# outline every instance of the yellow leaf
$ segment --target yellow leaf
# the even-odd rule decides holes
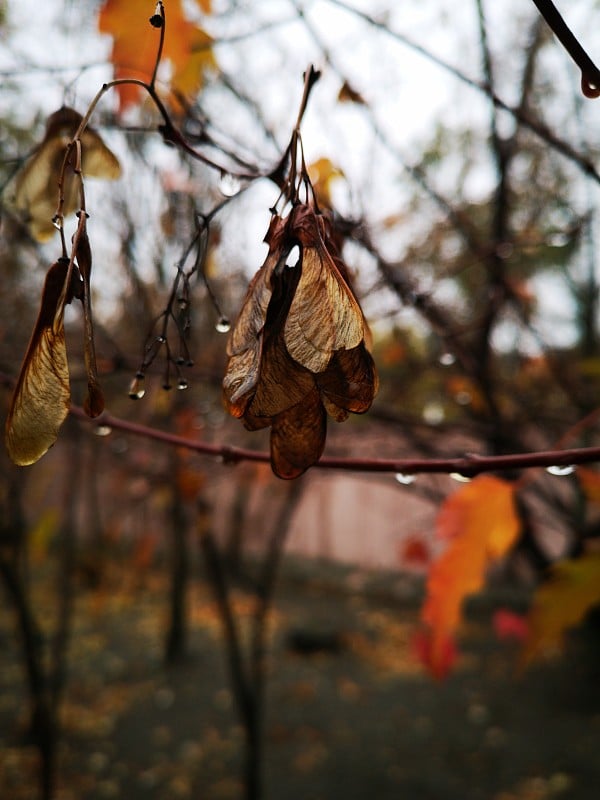
[[[148,0],[105,0],[100,12],[98,23],[99,30],[112,36],[113,40],[112,60],[116,78],[133,77],[149,83],[153,74],[159,39],[159,32],[149,24]],[[166,23],[162,58],[170,62],[172,69],[171,86],[184,94],[196,91],[201,87],[204,70],[216,67],[212,46],[212,40],[208,34],[185,16],[181,0],[170,0],[166,7]],[[141,88],[126,84],[117,87],[121,110],[139,101]],[[201,7],[207,14],[210,9],[210,3],[204,2]]]
[[[455,632],[460,622],[463,601],[468,595],[478,591],[483,585],[487,568],[495,560],[507,553],[516,540],[521,527],[515,507],[514,485],[496,477],[484,475],[476,478],[447,498],[440,509],[436,523],[437,536],[450,540],[448,547],[432,567],[427,580],[425,603],[420,616],[431,630],[430,667],[435,674],[440,673],[438,660],[443,658],[449,640]]]
[[[561,649],[566,631],[582,622],[588,611],[600,603],[600,553],[589,553],[580,558],[561,561],[552,567],[549,581],[541,585],[536,592],[529,615],[529,623],[530,635],[523,651],[523,663],[528,664],[539,656]]]
[[[50,544],[57,532],[59,523],[59,514],[57,508],[50,507],[45,510],[36,522],[33,528],[29,533],[29,547],[31,555],[35,560],[40,561],[44,558],[48,550]]]
[[[172,81],[172,87],[185,96],[191,94],[200,88],[203,74],[219,69],[212,49],[213,39],[202,29],[198,28],[190,34],[190,55],[179,67],[174,73]]]
[[[330,208],[332,204],[331,197],[331,183],[337,178],[344,177],[343,171],[333,164],[331,160],[327,158],[321,158],[309,165],[308,168],[309,177],[316,195],[318,204],[325,208]]]

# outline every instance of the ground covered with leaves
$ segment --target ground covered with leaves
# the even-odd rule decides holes
[[[518,645],[497,639],[490,621],[497,605],[519,607],[527,601],[522,592],[502,587],[471,604],[461,644],[461,655],[450,677],[435,683],[416,662],[411,644],[417,625],[419,595],[413,583],[397,576],[380,577],[344,570],[301,565],[285,570],[270,619],[271,639],[265,725],[265,797],[304,800],[414,798],[421,800],[593,800],[600,784],[600,691],[599,687],[600,637],[591,623],[571,637],[562,658],[537,664],[518,674]],[[242,797],[241,776],[243,736],[230,686],[218,615],[206,583],[194,583],[190,598],[190,633],[187,658],[175,667],[163,666],[166,590],[164,579],[154,574],[140,582],[120,579],[107,591],[82,593],[78,596],[67,691],[63,707],[58,800],[101,800],[105,798],[235,800]],[[5,603],[0,620],[0,797],[10,800],[35,798],[35,750],[22,742],[28,714],[11,612]],[[235,594],[235,610],[242,624],[252,610],[246,594]]]

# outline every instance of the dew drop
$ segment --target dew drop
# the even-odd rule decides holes
[[[459,472],[454,472],[449,475],[451,479],[461,483],[467,483],[473,479]]]
[[[52,224],[57,230],[61,230],[62,228],[62,221],[61,217],[57,216],[54,216],[52,220]]]
[[[559,476],[559,477],[572,475],[575,471],[575,465],[553,465],[546,468],[547,473],[554,476]]]
[[[128,394],[131,399],[142,399],[145,394],[145,379],[144,374],[138,373],[132,381],[130,385]]]
[[[186,359],[182,356],[178,356],[175,363],[179,366],[182,366],[186,364]]]
[[[412,484],[416,481],[416,477],[414,474],[398,472],[395,475],[395,479],[399,484],[407,486]]]
[[[231,328],[231,324],[229,320],[225,317],[220,317],[215,326],[217,332],[221,333],[225,333],[229,332]]]
[[[156,343],[160,345],[166,343],[166,337],[163,335],[158,335],[156,338]]]
[[[112,428],[107,425],[96,425],[93,430],[94,434],[100,437],[104,437],[109,436],[112,432]]]
[[[228,173],[223,173],[220,178],[219,183],[219,189],[222,194],[227,197],[231,197],[238,193],[240,189],[240,182],[236,177]]]
[[[456,360],[456,358],[453,353],[449,352],[445,352],[440,355],[439,360],[440,365],[445,366],[450,366],[454,364]]]
[[[188,388],[188,383],[186,379],[182,378],[180,378],[177,384],[177,388],[180,390],[184,390]]]
[[[179,309],[183,311],[187,309],[189,305],[189,302],[187,298],[183,296],[180,296],[177,301]]]

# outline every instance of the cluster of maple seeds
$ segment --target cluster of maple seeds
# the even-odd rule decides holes
[[[325,446],[327,414],[341,422],[351,413],[362,413],[369,409],[378,387],[377,373],[368,348],[370,333],[339,254],[330,221],[319,211],[304,163],[297,174],[298,133],[296,129],[287,152],[290,166],[283,201],[292,203],[290,212],[284,218],[274,211],[266,240],[270,249],[266,260],[252,281],[227,347],[229,359],[223,383],[225,404],[232,415],[242,419],[250,431],[271,426],[271,461],[276,476],[295,479],[319,459]],[[6,444],[12,461],[23,466],[35,462],[53,445],[70,406],[70,387],[64,329],[64,308],[75,298],[83,300],[85,323],[85,360],[88,379],[88,396],[84,406],[89,416],[99,416],[105,405],[96,375],[90,296],[91,250],[87,236],[82,172],[96,177],[115,178],[120,174],[120,164],[95,131],[82,124],[82,116],[72,109],[62,108],[50,117],[42,144],[9,185],[4,203],[36,239],[45,242],[58,227],[63,243],[63,256],[48,270],[40,311],[19,376],[6,423]],[[79,223],[69,258],[62,228],[63,217],[79,208]],[[129,395],[138,398],[143,395],[144,371],[137,373]],[[151,358],[167,338],[161,334],[144,358]],[[58,213],[52,214],[57,185],[59,189]],[[305,202],[299,202],[300,185],[305,189]],[[296,262],[289,263],[293,252],[300,254]],[[188,382],[181,378],[177,386],[184,389]]]
[[[362,312],[348,281],[346,267],[337,254],[329,221],[310,204],[298,203],[285,219],[274,213],[265,241],[270,246],[267,258],[251,283],[227,347],[229,359],[223,383],[225,401],[231,414],[242,419],[249,430],[271,426],[271,461],[274,473],[283,478],[297,477],[320,458],[325,444],[327,413],[338,422],[345,420],[350,412],[363,413],[370,407],[378,386],[376,370],[367,346],[369,331]],[[290,264],[291,253],[298,251],[299,259]]]

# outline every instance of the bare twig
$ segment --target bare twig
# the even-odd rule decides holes
[[[586,97],[595,98],[600,97],[600,71],[579,42],[565,22],[552,0],[533,0],[540,13],[573,60],[581,71],[581,81],[582,91]]]

